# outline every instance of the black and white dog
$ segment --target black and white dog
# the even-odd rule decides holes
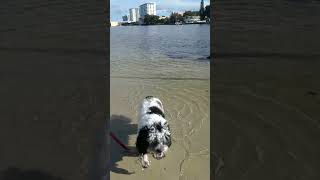
[[[157,98],[151,96],[147,96],[143,101],[139,115],[138,125],[138,129],[136,143],[136,147],[138,152],[142,159],[142,166],[146,168],[146,167],[150,166],[150,162],[149,162],[147,154],[152,153],[155,159],[160,159],[164,157],[166,152],[171,145],[171,134],[170,129],[164,114],[164,109],[161,101]]]

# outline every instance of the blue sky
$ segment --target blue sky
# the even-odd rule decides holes
[[[149,0],[151,1],[145,0],[110,0],[110,15],[111,21],[120,21],[122,20],[122,16],[128,14],[128,9],[131,8],[135,8],[144,3],[149,2],[155,2],[157,6],[157,15],[168,15],[173,11],[177,11],[182,12],[188,10],[199,10],[201,0]],[[204,0],[204,5],[209,4],[210,0]]]

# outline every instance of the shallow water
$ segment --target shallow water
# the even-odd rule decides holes
[[[147,26],[111,27],[111,48],[110,52],[111,58],[111,110],[111,129],[123,141],[131,147],[135,146],[137,116],[138,108],[143,98],[148,95],[158,96],[163,102],[173,136],[173,143],[166,157],[158,161],[151,157],[151,167],[143,171],[137,156],[130,156],[123,152],[117,144],[112,144],[111,158],[112,162],[111,173],[111,179],[152,179],[156,178],[167,179],[209,179],[209,145],[209,124],[209,96],[210,62],[206,58],[209,54],[209,25],[188,25],[184,26]]]

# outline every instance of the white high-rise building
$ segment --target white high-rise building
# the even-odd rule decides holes
[[[154,3],[146,3],[144,4],[143,4],[139,6],[140,14],[140,18],[142,18],[143,19],[145,15],[156,15],[156,4]]]
[[[139,12],[139,8],[133,8],[129,9],[129,18],[130,16],[129,21],[135,22],[139,21],[139,16],[140,18]]]

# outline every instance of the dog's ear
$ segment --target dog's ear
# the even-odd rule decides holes
[[[167,129],[167,133],[165,133],[165,140],[166,140],[165,144],[169,147],[170,147],[172,142],[171,139],[171,132],[170,127],[166,121],[165,125]]]
[[[146,96],[145,99],[152,99],[154,97],[152,96]]]
[[[151,114],[157,114],[163,117],[164,119],[165,117],[164,112],[162,110],[155,106],[151,106],[153,107],[149,107],[149,112],[146,113]]]
[[[164,109],[161,101],[157,99],[156,102],[162,109],[164,112]]]
[[[149,139],[149,131],[147,127],[143,127],[145,128],[140,129],[137,139],[136,143],[136,147],[140,155],[141,154],[146,154],[147,152],[147,150],[149,146],[148,137]]]
[[[171,136],[169,135],[165,135],[165,140],[166,140],[164,144],[168,146],[169,147],[170,147],[172,143],[171,140]]]

